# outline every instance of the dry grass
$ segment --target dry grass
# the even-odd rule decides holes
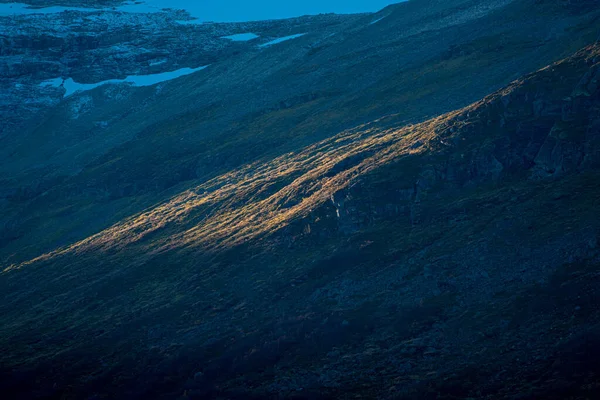
[[[144,253],[149,256],[166,251],[194,247],[210,250],[234,246],[286,226],[330,200],[335,193],[348,187],[359,177],[381,166],[409,155],[421,154],[439,145],[439,137],[449,137],[461,125],[470,123],[468,118],[455,118],[459,115],[468,115],[519,89],[528,79],[524,78],[464,109],[449,113],[420,124],[393,129],[381,129],[379,121],[357,127],[308,147],[299,152],[286,154],[270,161],[252,163],[183,192],[166,202],[119,223],[93,236],[62,249],[45,254],[26,262],[6,267],[4,272],[67,254],[79,255],[90,252],[113,253],[135,244],[145,246]],[[554,69],[566,66],[574,59],[583,58],[587,61],[595,61],[600,54],[600,46],[590,46],[578,52],[573,58],[558,62],[541,70],[551,74]]]
[[[21,264],[8,267],[5,271],[50,259],[69,253],[74,255],[90,252],[114,252],[136,243],[141,243],[152,234],[165,231],[158,241],[153,241],[150,252],[155,254],[167,250],[199,246],[210,249],[232,246],[281,228],[293,221],[306,215],[331,198],[334,193],[347,187],[359,176],[393,160],[411,154],[426,152],[426,144],[433,136],[436,128],[458,113],[452,113],[421,124],[397,129],[379,130],[374,123],[353,129],[309,147],[298,153],[290,153],[265,163],[253,163],[192,188],[153,208],[128,219],[84,240],[59,250],[41,256]],[[184,230],[171,233],[169,227],[186,226]],[[335,168],[348,162],[348,167]]]

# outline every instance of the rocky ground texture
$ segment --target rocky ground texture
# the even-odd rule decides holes
[[[147,75],[189,67],[193,68],[218,62],[226,62],[229,58],[246,51],[258,52],[258,46],[273,39],[307,31],[324,33],[359,17],[352,16],[323,15],[276,21],[264,21],[241,23],[195,23],[191,16],[182,10],[168,10],[152,13],[134,13],[108,9],[92,11],[67,11],[59,13],[18,15],[0,17],[0,85],[2,92],[0,100],[0,116],[4,122],[0,130],[0,135],[6,135],[21,128],[23,121],[34,117],[39,111],[59,104],[64,94],[64,88],[41,85],[44,81],[59,78],[66,79],[71,78],[80,83],[93,83],[113,79],[121,79],[131,75]],[[249,42],[234,42],[222,37],[250,31],[260,37]],[[90,4],[66,4],[61,5],[90,7]],[[56,5],[47,1],[43,6]]]

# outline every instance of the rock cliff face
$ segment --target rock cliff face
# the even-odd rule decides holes
[[[61,14],[56,25],[38,15],[2,20],[10,33],[2,50],[3,80],[23,90],[4,95],[14,121],[0,141],[0,348],[0,390],[10,398],[318,399],[355,397],[389,399],[593,399],[599,387],[600,273],[600,46],[597,41],[600,8],[596,2],[552,0],[413,0],[371,15],[314,17],[243,24],[180,25],[187,16],[173,12],[134,16],[111,12]],[[190,62],[210,66],[202,71],[153,86],[110,84],[63,98],[61,86],[39,87],[41,81],[59,76],[86,82],[173,70]],[[221,36],[251,31],[260,37],[248,42],[231,42]],[[115,23],[110,31],[79,22],[79,18]],[[274,38],[307,33],[275,46],[258,47]],[[7,64],[14,57],[25,61],[23,68]],[[48,73],[39,69],[39,63],[57,66]],[[137,34],[152,25],[152,35]]]

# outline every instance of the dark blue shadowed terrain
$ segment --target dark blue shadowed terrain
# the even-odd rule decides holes
[[[600,153],[600,3],[596,0],[413,0],[396,4],[380,1],[148,1],[155,6],[114,0],[29,0],[34,7],[0,5],[0,398],[11,400],[264,400],[380,399],[385,400],[596,400],[600,391]]]

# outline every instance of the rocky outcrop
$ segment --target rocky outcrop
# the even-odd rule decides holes
[[[25,120],[61,101],[63,91],[41,86],[42,81],[59,78],[71,78],[80,83],[93,83],[113,79],[122,79],[130,75],[144,75],[176,70],[185,67],[193,68],[219,62],[224,62],[242,52],[258,52],[258,44],[301,30],[313,32],[331,28],[345,21],[356,19],[357,16],[322,15],[277,21],[265,21],[234,23],[212,23],[198,24],[188,23],[191,17],[184,11],[171,10],[163,12],[137,14],[107,9],[100,9],[91,12],[65,11],[60,13],[5,16],[0,18],[0,87],[2,91],[0,102],[0,117],[5,121],[0,128],[0,136],[15,129]],[[241,32],[252,32],[260,36],[255,40],[248,42],[233,42],[222,37]],[[303,99],[292,99],[281,103],[280,107],[290,107]]]

